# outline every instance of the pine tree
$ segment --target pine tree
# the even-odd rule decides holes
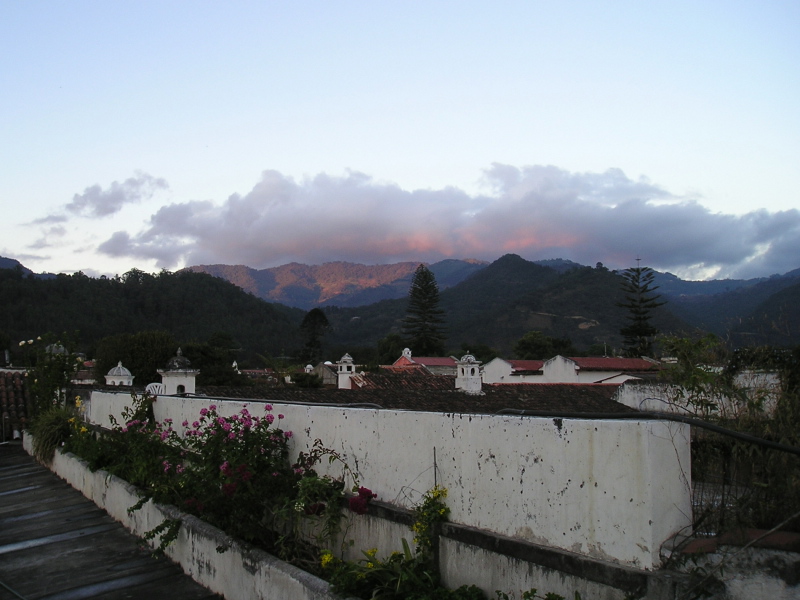
[[[330,328],[330,324],[324,312],[319,308],[313,308],[305,316],[301,324],[301,329],[305,338],[305,345],[300,358],[305,362],[314,364],[320,360],[321,356],[322,342],[322,338]]]
[[[444,354],[445,347],[444,311],[439,308],[439,289],[433,274],[425,265],[420,264],[414,273],[409,292],[409,302],[406,316],[403,321],[403,332],[413,353],[419,356],[440,356]]]
[[[630,357],[648,356],[652,354],[653,339],[660,332],[650,322],[652,310],[666,303],[659,301],[660,295],[652,293],[660,286],[653,285],[655,273],[648,267],[641,267],[637,258],[637,267],[627,269],[622,273],[624,280],[622,284],[625,301],[616,304],[621,308],[625,308],[630,312],[627,316],[628,324],[619,331],[624,336],[625,354]]]

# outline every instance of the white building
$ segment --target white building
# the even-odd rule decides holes
[[[182,350],[179,348],[176,355],[168,361],[165,369],[157,371],[162,378],[163,390],[164,395],[189,394],[194,394],[196,389],[195,380],[200,371],[191,368],[189,359],[182,355]]]
[[[122,365],[121,360],[117,366],[112,368],[105,377],[106,384],[112,386],[132,386],[134,377],[130,371]]]

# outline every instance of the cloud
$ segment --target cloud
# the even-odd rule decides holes
[[[469,195],[455,187],[438,190],[404,190],[395,185],[376,182],[363,173],[351,172],[339,177],[322,174],[299,182],[276,171],[265,171],[250,193],[230,196],[222,205],[202,200],[166,205],[151,217],[145,230],[135,235],[119,231],[100,246],[100,251],[111,256],[156,260],[158,267],[171,268],[184,264],[244,264],[258,269],[294,261],[315,264],[340,260],[375,264],[407,260],[431,262],[445,258],[479,258],[491,261],[510,251],[531,259],[561,257],[592,265],[600,261],[613,268],[632,266],[638,256],[648,266],[681,274],[710,273],[718,277],[753,276],[796,269],[800,246],[800,213],[796,210],[773,213],[761,210],[738,216],[713,213],[695,200],[678,197],[646,179],[632,180],[617,168],[600,173],[574,173],[552,166],[518,167],[496,164],[485,172],[488,195]]]
[[[76,215],[93,218],[107,217],[118,212],[127,204],[134,204],[152,197],[157,191],[169,189],[167,182],[161,178],[155,178],[145,173],[137,173],[134,177],[128,178],[122,183],[115,181],[105,190],[96,184],[85,189],[83,193],[74,195],[72,201],[65,206],[67,211]]]

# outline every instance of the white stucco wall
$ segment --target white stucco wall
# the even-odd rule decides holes
[[[545,383],[542,374],[512,375],[513,369],[511,363],[503,359],[498,357],[486,363],[483,367],[483,382],[489,384],[508,383]]]
[[[622,385],[615,399],[625,405],[639,410],[694,415],[702,415],[702,409],[689,403],[687,397],[688,393],[682,392],[679,386],[661,382],[630,382]],[[748,398],[752,401],[760,400],[765,414],[769,414],[774,411],[779,392],[779,382],[775,374],[746,372],[737,377],[735,384],[746,392]],[[726,397],[715,396],[707,399],[717,404],[718,409],[715,414],[730,418],[738,414],[746,408],[739,399],[733,400]]]
[[[686,425],[656,421],[564,420],[513,416],[448,414],[283,404],[273,402],[274,412],[286,415],[281,427],[294,431],[293,453],[309,447],[316,438],[345,455],[351,467],[358,472],[362,484],[372,489],[384,501],[411,508],[434,483],[434,473],[439,484],[448,488],[451,521],[513,537],[649,570],[658,566],[660,545],[691,522],[689,429]],[[221,415],[235,414],[248,402],[160,396],[154,406],[156,419],[172,418],[175,424],[196,419],[200,409],[216,403]],[[89,410],[93,421],[106,426],[109,412],[120,414],[130,395],[94,392]],[[249,411],[258,414],[258,403],[249,402]]]
[[[129,513],[128,509],[139,501],[139,495],[135,487],[104,471],[90,472],[85,463],[72,455],[56,452],[51,469],[137,536],[141,537],[168,518],[178,518],[183,522],[177,539],[165,549],[166,554],[197,582],[230,600],[265,600],[277,598],[288,598],[299,600],[339,600],[340,596],[332,593],[328,583],[265,552],[237,542],[219,530],[192,516],[181,513],[173,507],[157,505],[150,500],[139,509]],[[227,547],[227,551],[219,552],[217,547]]]
[[[464,585],[476,585],[484,590],[503,590],[515,593],[517,598],[521,598],[523,592],[536,588],[540,594],[548,593],[559,594],[565,598],[575,598],[575,592],[579,593],[581,598],[596,600],[624,600],[629,597],[621,590],[564,573],[554,569],[503,556],[453,540],[442,539],[440,554],[443,583],[452,590]],[[491,569],[485,568],[487,564],[496,564],[497,568]]]

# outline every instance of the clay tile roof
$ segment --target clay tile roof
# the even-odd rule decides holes
[[[351,379],[352,389],[366,389],[396,390],[405,389],[428,390],[453,390],[455,386],[455,380],[453,376],[439,375],[433,375],[423,367],[415,364],[414,368],[405,367],[390,369],[385,369],[380,372],[368,372],[353,376]]]
[[[412,357],[412,359],[415,363],[424,365],[429,367],[432,366],[449,366],[456,367],[456,360],[452,357]]]
[[[611,384],[521,384],[499,386],[483,385],[483,395],[471,396],[453,389],[357,389],[346,390],[318,388],[314,389],[302,389],[286,387],[252,387],[230,388],[210,387],[199,389],[199,393],[218,398],[244,398],[278,402],[283,401],[319,404],[374,404],[386,409],[446,413],[479,414],[493,414],[505,409],[569,412],[576,413],[596,412],[610,413],[633,412],[637,411],[613,400],[619,386]]]
[[[507,361],[512,367],[512,371],[537,371],[541,370],[545,362],[541,360],[517,360],[513,359]]]
[[[570,357],[569,359],[576,363],[582,369],[601,371],[653,371],[658,370],[659,366],[655,362],[640,358],[604,357]]]

